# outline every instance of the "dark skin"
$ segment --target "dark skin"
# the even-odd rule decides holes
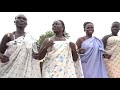
[[[85,26],[84,31],[86,32],[86,36],[78,38],[78,41],[77,39],[76,43],[78,50],[79,55],[80,54],[84,54],[85,53],[85,49],[83,49],[81,48],[81,44],[86,40],[92,37],[92,35],[94,31],[94,27],[92,23],[89,23]]]
[[[2,63],[8,62],[9,61],[9,57],[5,56],[4,53],[8,47],[6,44],[7,43],[10,41],[14,40],[13,34],[14,36],[15,34],[15,38],[17,38],[21,36],[25,35],[25,34],[24,30],[27,24],[27,18],[23,15],[22,14],[18,15],[16,18],[15,16],[15,21],[14,22],[16,26],[16,31],[8,34],[5,34],[2,39],[0,47],[0,58]]]
[[[118,36],[118,33],[120,29],[120,24],[118,23],[116,23],[114,22],[111,27],[111,34],[107,35],[105,35],[102,39],[104,46],[105,49],[106,47],[108,38],[114,36]],[[104,52],[104,58],[109,59],[111,58],[111,55],[107,54],[108,53]]]
[[[63,31],[64,33],[63,28],[63,27],[62,23],[58,20],[59,21],[54,21],[52,27],[52,29],[55,34],[55,36],[51,37],[50,40],[47,38],[43,41],[41,48],[39,51],[39,54],[37,54],[33,53],[33,58],[38,59],[40,60],[44,58],[47,52],[47,49],[52,46],[54,45],[54,41],[65,41],[66,39],[63,35]],[[78,56],[77,53],[76,48],[74,43],[70,42],[69,45],[71,49],[73,60],[73,61],[77,61]]]

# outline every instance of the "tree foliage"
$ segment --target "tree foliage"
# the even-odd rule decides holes
[[[38,46],[40,47],[42,43],[45,39],[46,38],[52,37],[54,34],[52,31],[49,31],[45,32],[45,34],[40,35],[39,39],[37,41]],[[66,33],[64,33],[66,38],[69,38],[70,37],[68,33],[64,32]]]
[[[45,34],[40,35],[39,39],[37,41],[38,46],[40,47],[42,43],[45,39],[46,38],[52,37],[54,34],[52,31],[49,31],[45,32]]]

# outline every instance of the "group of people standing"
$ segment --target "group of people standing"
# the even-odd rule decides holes
[[[120,58],[120,38],[118,35],[118,33],[120,29],[120,23],[118,22],[113,22],[111,29],[111,34],[103,37],[102,40],[94,36],[93,37],[94,29],[94,24],[91,22],[85,22],[83,26],[84,26],[84,30],[86,34],[85,36],[81,37],[79,37],[76,41],[76,43],[71,42],[70,40],[65,37],[65,25],[63,21],[61,20],[57,20],[53,22],[52,26],[52,30],[55,34],[53,36],[44,40],[39,50],[37,47],[36,42],[36,41],[31,35],[25,32],[25,28],[27,25],[27,18],[23,14],[19,14],[21,15],[16,16],[14,22],[16,26],[16,31],[12,32],[13,33],[8,33],[3,36],[0,46],[0,78],[119,78],[120,76],[120,64],[119,66]],[[42,66],[40,66],[40,62],[42,59]]]

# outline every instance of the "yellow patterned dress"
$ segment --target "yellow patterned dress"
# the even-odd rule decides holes
[[[105,50],[108,54],[112,55],[110,59],[105,59],[105,62],[108,74],[110,78],[120,78],[120,37],[118,36],[111,36],[113,37],[109,37],[107,41],[106,49]]]
[[[83,76],[84,78],[82,69],[81,65],[81,61],[79,59],[74,63],[73,59],[72,58],[71,48],[69,46],[69,42],[67,41],[55,41],[53,47],[49,48],[47,53],[43,62],[42,75],[43,78],[83,78]]]

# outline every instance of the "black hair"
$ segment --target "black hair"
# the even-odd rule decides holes
[[[120,25],[120,23],[116,21],[112,23],[112,24],[116,23]]]
[[[118,25],[120,29],[120,23],[116,21],[112,23],[111,27],[112,29],[113,24],[118,24]]]
[[[83,24],[84,30],[85,32],[85,29],[86,25],[90,23],[93,24],[92,22],[86,22]]]
[[[65,29],[65,25],[63,21],[61,20],[57,20],[60,21],[63,27],[63,35],[65,38],[65,33],[64,35]]]
[[[120,23],[116,21],[112,23],[116,23],[120,24]]]

